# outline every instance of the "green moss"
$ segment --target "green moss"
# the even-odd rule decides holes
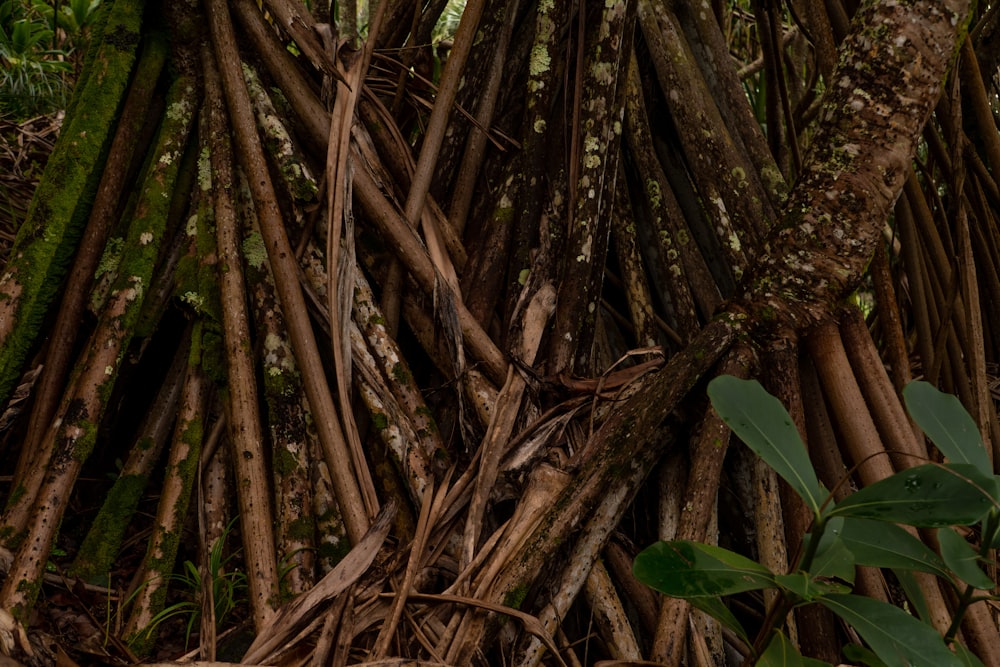
[[[120,549],[125,532],[148,483],[148,477],[141,475],[123,475],[117,480],[108,493],[100,510],[82,544],[73,564],[69,569],[69,574],[93,584],[106,585],[109,572]],[[152,438],[144,438],[139,445],[146,441],[152,442]]]
[[[242,245],[243,255],[248,265],[254,269],[258,270],[262,270],[267,261],[267,250],[263,239],[259,231],[255,230],[245,237]]]
[[[343,539],[335,542],[323,542],[317,547],[317,552],[320,558],[332,564],[339,563],[347,554],[350,550],[349,540]]]
[[[7,276],[0,281],[0,294],[7,294],[15,312],[9,314],[14,323],[12,331],[0,347],[0,401],[6,400],[21,371],[21,367],[39,332],[50,306],[60,290],[90,210],[93,196],[101,175],[115,120],[126,90],[135,60],[135,47],[145,3],[140,0],[118,0],[107,11],[107,24],[104,36],[97,39],[102,45],[87,62],[71,113],[67,118],[56,148],[49,159],[24,223],[20,227],[6,270]],[[130,41],[118,39],[125,32],[134,36]],[[109,39],[116,44],[106,46]]]
[[[273,463],[275,470],[279,475],[286,476],[291,474],[301,467],[299,463],[299,459],[291,452],[284,447],[277,447],[274,452]]]
[[[373,425],[376,429],[380,431],[386,429],[388,426],[388,420],[385,414],[380,412],[376,412],[371,415]]]
[[[22,579],[17,586],[17,591],[23,595],[23,599],[30,601],[35,601],[41,588],[41,580],[28,580]],[[27,617],[30,613],[30,603],[28,608],[18,605],[9,610],[15,618],[26,626],[29,622]]]
[[[519,584],[505,595],[503,605],[513,609],[520,609],[529,591],[529,587],[525,584]]]
[[[315,534],[315,525],[311,517],[299,517],[290,521],[284,522],[283,527],[286,535],[289,539],[302,542],[312,540]]]
[[[74,458],[81,461],[85,461],[92,452],[97,439],[97,426],[92,421],[86,420],[82,420],[74,424],[83,430],[83,434],[75,440],[72,454]]]
[[[411,381],[411,377],[404,363],[401,361],[394,364],[391,371],[392,377],[398,382],[402,384],[407,384]]]

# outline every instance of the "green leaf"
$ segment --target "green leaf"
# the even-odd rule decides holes
[[[798,572],[792,574],[775,576],[775,580],[779,587],[804,601],[814,601],[820,597],[831,594],[850,592],[850,587],[834,582],[812,577],[807,572]]]
[[[878,521],[854,518],[847,518],[840,530],[840,539],[853,554],[857,564],[875,567],[915,570],[929,573],[948,578],[950,573],[942,559],[918,539],[899,526]]]
[[[946,646],[941,636],[930,626],[892,605],[865,597],[853,595],[831,595],[818,601],[852,626],[882,661],[889,667],[960,667],[963,663]]]
[[[731,630],[748,645],[752,645],[752,641],[748,634],[741,624],[735,616],[720,598],[707,596],[689,598],[688,601],[692,607],[696,608],[709,615]]]
[[[977,589],[988,590],[993,588],[994,582],[979,568],[979,555],[971,545],[951,528],[943,528],[938,531],[938,537],[941,555],[947,565],[961,580]]]
[[[862,489],[844,499],[829,512],[829,516],[856,517],[923,527],[939,527],[949,525],[968,525],[976,522],[992,509],[995,484],[993,478],[981,474],[973,464],[927,464],[903,471]]]
[[[974,421],[956,397],[939,391],[931,384],[921,381],[917,381],[909,383],[904,389],[903,394],[910,416],[930,438],[945,457],[952,463],[967,463],[973,465],[983,474],[992,474],[992,467],[980,434]]]
[[[881,660],[870,650],[856,644],[848,644],[843,647],[842,651],[845,658],[853,663],[861,663],[870,667],[885,667],[885,663]]]
[[[984,667],[984,665],[970,650],[960,643],[956,642],[954,645],[954,649],[956,654],[960,660],[962,665],[966,667]]]
[[[844,522],[844,517],[834,517],[828,521],[812,563],[808,565],[808,571],[815,577],[826,577],[839,579],[852,584],[855,576],[855,557],[839,536]],[[814,535],[809,533],[804,540],[803,550],[808,550],[808,546]]]
[[[900,569],[893,569],[892,571],[903,589],[913,613],[916,617],[925,621],[931,621],[932,617],[924,592],[913,571]],[[947,581],[951,582],[950,575]]]
[[[639,581],[671,597],[690,598],[701,596],[720,596],[776,586],[772,573],[765,567],[740,555],[718,547],[689,541],[657,542],[638,554],[633,565],[633,573]]]
[[[803,657],[793,643],[781,631],[775,631],[766,649],[756,663],[756,667],[830,667],[829,663],[819,660]]]
[[[982,542],[988,545],[990,549],[1000,548],[1000,522],[995,515],[995,511],[983,523],[983,531],[981,537]]]
[[[820,484],[809,459],[807,451],[791,418],[778,399],[771,395],[755,380],[744,380],[724,374],[709,382],[708,393],[714,408],[724,421],[743,442],[769,465],[800,495],[816,517],[820,515],[820,507],[827,494]]]

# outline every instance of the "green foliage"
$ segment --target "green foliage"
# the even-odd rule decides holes
[[[0,115],[21,119],[65,108],[74,70],[74,55],[85,40],[88,28],[93,22],[101,0],[70,0],[58,4],[58,11],[46,0],[3,0],[0,4]]]
[[[236,519],[234,518],[223,533],[213,544],[208,557],[207,569],[212,578],[211,582],[216,627],[220,628],[229,614],[245,601],[248,586],[246,574],[238,570],[226,571],[238,552],[225,555],[224,547]],[[201,620],[203,590],[202,575],[197,565],[188,560],[184,562],[181,573],[170,575],[169,580],[175,589],[185,598],[163,609],[152,620],[132,641],[149,641],[162,623],[174,618],[186,618],[185,644],[189,643],[192,631]]]
[[[1000,487],[975,424],[957,400],[920,381],[910,384],[903,393],[909,412],[946,458],[946,462],[922,464],[870,485],[835,504],[819,482],[800,437],[785,409],[757,383],[723,375],[710,383],[708,393],[717,412],[739,438],[787,481],[814,514],[813,527],[804,540],[801,557],[791,574],[778,574],[747,558],[721,548],[685,541],[660,542],[639,553],[633,567],[636,578],[666,595],[686,599],[746,639],[746,632],[720,598],[752,590],[775,589],[780,603],[752,644],[756,666],[826,664],[800,656],[781,629],[787,613],[797,606],[818,602],[852,627],[868,646],[845,646],[844,658],[866,665],[935,667],[982,664],[966,649],[954,641],[962,617],[972,602],[996,597],[985,593],[996,586],[983,569],[989,550],[1000,543]],[[893,569],[918,616],[894,606],[850,593],[856,565]],[[937,575],[952,585],[959,600],[952,624],[944,638],[927,622],[926,604],[911,573],[919,571]],[[897,524],[938,529],[939,554]],[[954,527],[979,523],[981,543],[975,548]]]

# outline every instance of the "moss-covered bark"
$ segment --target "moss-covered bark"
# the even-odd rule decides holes
[[[25,539],[16,539],[20,545],[9,575],[0,593],[0,604],[23,615],[29,612],[62,515],[69,500],[70,491],[83,464],[96,444],[97,429],[134,328],[159,256],[159,248],[166,232],[172,191],[189,134],[197,101],[197,90],[192,80],[182,77],[175,81],[168,96],[168,111],[161,128],[152,163],[126,240],[118,276],[102,317],[61,405],[58,418],[46,434],[37,459],[38,465],[24,485],[27,490],[9,509],[5,517],[8,539],[21,530],[26,530]]]
[[[40,186],[36,191],[27,218],[20,228],[6,268],[0,278],[0,400],[6,400],[39,333],[48,309],[59,292],[90,209],[91,201],[99,180],[114,124],[128,84],[140,39],[140,30],[145,3],[140,0],[118,0],[102,7],[108,18],[103,31],[93,39],[99,46],[91,51],[82,86],[75,97],[76,101],[63,129],[64,138],[48,161]]]
[[[206,399],[209,393],[209,385],[201,368],[201,352],[202,326],[196,322],[192,335],[193,340],[179,408],[154,527],[140,573],[140,579],[129,618],[124,633],[139,654],[148,654],[154,645],[158,628],[153,621],[164,607],[171,574],[174,570],[190,504],[205,435]]]

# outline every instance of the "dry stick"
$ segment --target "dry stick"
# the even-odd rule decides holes
[[[437,272],[426,249],[414,231],[385,198],[369,172],[359,164],[354,173],[354,191],[365,210],[398,257],[407,264],[408,269],[423,291],[429,295],[434,294],[436,289],[448,289],[449,285],[440,285],[437,280]],[[494,382],[501,383],[506,376],[507,361],[486,333],[465,307],[460,298],[453,294],[458,321],[465,339],[465,344],[477,359],[483,362],[484,370]]]
[[[429,484],[425,489],[420,505],[420,516],[417,523],[416,534],[410,548],[409,558],[402,582],[393,601],[391,614],[380,630],[374,647],[369,655],[376,660],[383,658],[387,653],[402,614],[407,597],[414,591],[414,581],[418,571],[423,566],[426,556],[425,552],[433,529],[441,513],[448,489],[448,478],[435,493],[434,484]]]
[[[373,42],[369,40],[361,57],[357,59],[347,68],[345,80],[338,82],[330,129],[326,163],[327,218],[327,304],[330,321],[330,336],[341,422],[354,465],[361,494],[369,516],[374,516],[378,510],[378,500],[362,447],[360,435],[354,419],[350,390],[351,366],[351,346],[349,332],[356,266],[354,247],[355,234],[350,189],[352,167],[349,163],[351,134],[358,99]],[[341,256],[341,244],[345,245]]]
[[[355,234],[351,204],[351,139],[358,103],[377,37],[385,15],[384,3],[371,20],[369,38],[358,55],[352,59],[346,71],[338,75],[336,100],[331,117],[326,172],[328,217],[327,246],[328,312],[330,319],[330,332],[341,417],[355,465],[359,486],[370,517],[378,512],[379,504],[354,417],[350,396],[351,360],[351,315],[355,292],[355,275],[359,273],[354,246]],[[340,72],[340,63],[336,60],[333,64],[335,72]],[[344,255],[340,255],[341,243],[345,244]],[[348,38],[353,43],[355,36],[349,33]]]
[[[245,556],[247,564],[251,611],[255,626],[259,631],[272,613],[278,590],[277,562],[273,526],[274,522],[254,364],[248,342],[251,338],[240,243],[242,236],[238,228],[233,194],[236,190],[228,125],[219,78],[210,54],[206,52],[204,59],[206,102],[211,130],[209,142],[214,193],[220,292],[230,409],[228,419]]]
[[[326,146],[330,128],[329,116],[310,91],[308,81],[302,77],[295,63],[266,30],[260,24],[260,14],[249,0],[236,0],[234,4],[242,24],[261,53],[270,72],[277,78],[286,83],[282,87],[295,109],[298,116],[302,119],[311,141]],[[470,338],[466,343],[476,356],[485,361],[495,382],[502,382],[507,367],[502,355],[466,311],[460,300],[455,299],[463,329]],[[407,242],[403,254],[407,261],[416,261],[419,266],[418,283],[427,294],[433,294],[434,287],[433,272],[425,270],[430,267],[422,261],[423,257],[414,257]],[[362,201],[370,214],[373,208],[381,213],[388,203],[375,186],[354,194],[367,193],[372,199]],[[374,185],[375,181],[360,168],[354,170],[354,187],[360,189],[364,186]],[[390,313],[383,313],[387,322],[391,322]],[[427,256],[426,249],[421,248],[419,255]],[[398,212],[394,211],[390,214],[398,217]],[[414,272],[414,266],[410,264],[409,269]],[[411,232],[399,232],[411,236]],[[416,241],[417,248],[423,245]],[[357,183],[361,176],[362,183]],[[440,221],[442,217],[434,216]]]
[[[311,590],[286,604],[271,617],[264,631],[258,634],[244,656],[243,663],[262,662],[271,657],[284,646],[303,629],[311,624],[325,609],[326,604],[351,587],[368,569],[378,553],[390,529],[397,510],[395,503],[391,501],[382,507],[371,527],[334,569],[321,579]]]
[[[469,55],[485,4],[484,0],[474,0],[466,5],[454,38],[454,46],[450,51],[442,73],[433,109],[425,131],[418,160],[405,205],[405,217],[414,225],[421,219],[437,159],[456,97],[461,84],[463,72]],[[429,234],[430,229],[424,228],[432,258],[439,249],[433,247],[433,235]],[[444,276],[450,280],[455,276]],[[457,288],[457,282],[451,285]]]
[[[117,125],[117,130],[109,151],[87,225],[78,248],[54,326],[49,335],[49,347],[44,369],[37,385],[30,421],[14,479],[22,479],[26,462],[30,466],[57,407],[61,390],[69,373],[69,364],[96,268],[101,258],[105,243],[116,220],[115,215],[135,148],[135,144],[167,54],[167,43],[162,33],[154,33],[146,43]],[[18,525],[15,530],[22,530],[24,525]]]
[[[527,383],[512,363],[508,368],[507,380],[497,397],[492,419],[480,447],[480,460],[472,497],[467,513],[463,539],[460,569],[464,569],[474,558],[488,500],[498,475],[500,463],[514,432],[521,409],[521,403],[527,388]],[[521,334],[513,352],[514,356],[529,367],[533,366],[556,303],[556,289],[549,283],[545,283],[531,296],[530,300],[515,320]]]
[[[305,389],[312,411],[349,537],[353,543],[359,541],[366,531],[369,521],[350,453],[341,430],[338,415],[323,371],[323,367],[299,283],[297,264],[284,227],[259,139],[255,132],[252,111],[242,75],[233,28],[226,3],[219,0],[209,0],[208,9],[213,43],[240,155],[247,171],[279,297],[286,316],[297,362],[302,370]]]
[[[485,4],[484,0],[474,0],[465,6],[454,40],[454,45],[444,66],[433,109],[424,134],[420,153],[408,193],[404,209],[405,218],[412,226],[423,220],[423,213],[437,158],[441,148],[451,111],[462,80],[462,75]],[[432,226],[424,225],[423,229],[429,253],[445,283],[451,287],[453,296],[459,294],[457,277],[444,256],[438,234]],[[396,290],[383,292],[382,309],[390,323],[398,322],[401,292]],[[395,334],[395,327],[390,327],[390,333]],[[459,302],[457,295],[452,297]]]
[[[847,357],[840,334],[835,323],[831,321],[817,328],[809,337],[807,342],[809,351],[814,361],[824,389],[842,434],[845,446],[852,460],[858,463],[863,462],[856,472],[866,487],[895,473],[889,458],[883,455],[885,451],[865,400],[861,393]],[[928,621],[943,634],[950,625],[951,619],[949,609],[934,575],[921,576],[915,572],[931,613],[931,617]]]

